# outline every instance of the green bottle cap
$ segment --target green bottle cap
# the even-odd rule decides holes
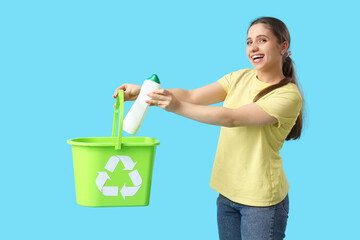
[[[160,82],[158,76],[155,74],[152,75],[152,76],[146,79],[146,80],[150,80],[155,82],[159,84],[160,84]]]

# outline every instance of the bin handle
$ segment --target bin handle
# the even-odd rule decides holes
[[[122,139],[123,122],[124,110],[124,94],[123,90],[119,90],[118,93],[117,99],[116,100],[115,111],[114,115],[112,133],[112,137],[116,138],[116,131],[119,109],[119,105],[120,107],[120,114],[118,128],[118,135],[117,140],[115,144],[115,148],[116,150],[120,150],[121,149]]]

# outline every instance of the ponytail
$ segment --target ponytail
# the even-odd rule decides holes
[[[261,91],[254,97],[253,102],[257,102],[260,98],[274,90],[283,86],[284,86],[289,83],[293,83],[299,88],[296,78],[292,59],[288,56],[289,57],[283,57],[283,66],[282,70],[285,77],[285,78],[278,83],[270,86],[266,88]],[[292,139],[295,140],[300,138],[302,130],[303,121],[302,112],[302,108],[295,123],[295,124],[286,138],[287,141]]]

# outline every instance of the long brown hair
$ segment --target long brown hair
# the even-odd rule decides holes
[[[283,57],[283,63],[282,67],[283,75],[286,77],[278,83],[270,86],[264,89],[257,94],[253,100],[255,102],[265,95],[272,91],[285,85],[289,83],[293,83],[299,88],[300,94],[301,92],[299,86],[297,82],[295,74],[295,70],[292,59],[288,55],[284,54]],[[265,24],[267,28],[271,30],[278,40],[279,44],[283,43],[284,41],[288,42],[290,49],[290,35],[288,29],[284,23],[280,20],[275,18],[269,17],[262,17],[253,21],[250,25],[248,31],[252,26],[256,24],[261,23]],[[302,130],[303,122],[303,108],[301,110],[295,124],[286,138],[286,140],[296,139],[300,138]]]

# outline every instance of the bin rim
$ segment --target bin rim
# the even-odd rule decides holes
[[[112,146],[112,147],[116,146],[116,137],[84,137],[82,138],[75,138],[67,140],[67,143],[74,146],[101,146],[105,147]],[[155,146],[160,144],[160,140],[150,137],[122,137],[123,140],[121,144],[123,146]],[[91,139],[100,139],[109,138],[109,139],[113,138],[115,142],[107,142],[109,143],[101,142],[83,142],[79,140],[87,139]],[[147,139],[152,141],[150,142],[127,142],[125,141],[129,138],[134,139]]]

